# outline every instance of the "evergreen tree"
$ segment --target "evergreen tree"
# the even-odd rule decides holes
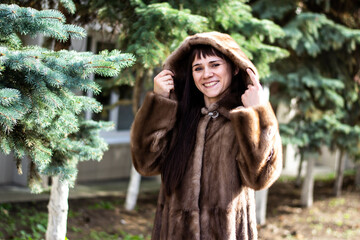
[[[26,155],[31,161],[29,185],[33,192],[41,191],[39,183],[39,174],[59,177],[61,182],[54,181],[53,187],[60,186],[63,199],[56,199],[52,189],[49,210],[67,215],[67,205],[68,183],[73,184],[77,173],[76,165],[79,161],[92,160],[100,160],[108,144],[99,136],[99,132],[112,127],[112,123],[84,120],[83,111],[101,112],[102,106],[95,99],[77,94],[77,92],[88,91],[99,94],[100,88],[89,76],[94,73],[104,76],[116,76],[125,67],[132,65],[135,58],[129,54],[123,54],[116,50],[110,52],[104,51],[97,55],[88,52],[80,53],[73,51],[53,51],[36,46],[23,46],[18,35],[26,35],[35,36],[39,34],[62,41],[72,38],[83,38],[86,34],[83,28],[65,23],[65,17],[60,11],[48,10],[39,11],[32,8],[24,8],[14,4],[10,5],[0,4],[0,150],[7,154],[13,151],[18,169],[21,173],[21,162]],[[65,239],[66,227],[66,217],[56,221],[57,215],[49,213],[49,224],[55,224],[53,229],[47,231],[47,239]],[[72,6],[70,1],[63,0],[66,7]],[[62,204],[52,204],[57,201]]]
[[[76,95],[74,91],[78,90],[99,93],[101,88],[89,78],[90,74],[95,73],[105,76],[116,76],[122,68],[131,65],[134,59],[130,54],[122,54],[118,51],[109,52],[105,51],[97,55],[88,52],[80,53],[73,51],[64,51],[54,52],[37,46],[23,47],[17,33],[34,36],[38,33],[61,40],[65,40],[70,37],[84,37],[86,33],[82,28],[72,25],[65,24],[63,15],[59,12],[51,10],[38,11],[30,8],[22,8],[16,5],[2,5],[0,7],[0,65],[1,69],[0,76],[0,109],[1,129],[0,134],[1,150],[6,153],[14,152],[19,167],[23,156],[29,156],[32,165],[30,179],[32,189],[36,191],[36,177],[39,172],[46,175],[60,175],[65,179],[75,179],[77,162],[91,159],[100,160],[103,152],[108,147],[98,134],[101,129],[111,127],[109,123],[102,122],[86,121],[81,117],[83,109],[97,112],[101,111],[101,105],[92,98]]]
[[[297,145],[302,159],[305,155],[318,154],[322,145],[327,145],[332,149],[336,148],[355,156],[358,151],[360,115],[359,100],[359,83],[354,80],[359,77],[359,60],[358,56],[360,40],[359,19],[354,13],[359,9],[359,3],[347,1],[332,1],[328,0],[318,1],[302,1],[278,0],[270,2],[262,0],[251,1],[254,10],[260,17],[272,20],[283,28],[285,37],[276,41],[278,45],[286,49],[291,53],[289,57],[276,62],[271,66],[272,72],[268,79],[272,86],[274,99],[278,102],[285,102],[286,105],[293,100],[296,113],[293,119],[287,124],[281,126],[283,139],[287,142]]]

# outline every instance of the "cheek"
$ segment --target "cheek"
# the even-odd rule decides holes
[[[232,77],[233,76],[229,75],[227,81],[226,86],[229,87],[231,85]]]
[[[194,73],[192,74],[194,82],[197,88],[199,88],[199,85],[198,87],[199,83],[199,75],[198,77],[196,73]]]
[[[224,77],[225,75],[224,79],[224,83],[225,87],[229,87],[231,84],[232,79],[232,75],[230,74],[228,73],[230,72],[224,72],[223,75]]]

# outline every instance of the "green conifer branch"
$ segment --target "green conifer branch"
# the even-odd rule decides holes
[[[90,74],[96,72],[104,76],[116,76],[124,67],[131,66],[136,59],[130,54],[123,54],[118,51],[106,52],[97,55],[88,52],[82,53],[64,50],[56,52],[34,46],[22,48],[14,34],[28,34],[33,36],[40,33],[45,35],[54,37],[58,40],[64,40],[70,37],[76,37],[80,38],[86,36],[84,29],[73,25],[65,24],[65,19],[59,11],[39,11],[29,8],[22,8],[15,5],[8,5],[0,4],[0,129],[0,150],[5,153],[13,152],[17,159],[18,170],[23,156],[27,156],[31,161],[30,177],[29,184],[34,192],[40,191],[39,174],[60,175],[62,179],[68,179],[72,184],[77,174],[76,166],[78,162],[93,159],[100,160],[103,153],[107,148],[107,144],[99,135],[100,130],[108,128],[106,124],[95,122],[85,124],[82,118],[83,111],[88,110],[96,112],[101,111],[102,107],[95,99],[84,96],[76,96],[74,91],[85,90],[97,93],[101,90],[97,83],[89,78]]]

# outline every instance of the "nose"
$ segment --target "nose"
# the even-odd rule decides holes
[[[204,78],[208,78],[212,76],[213,74],[212,70],[208,67],[205,67],[204,70]]]

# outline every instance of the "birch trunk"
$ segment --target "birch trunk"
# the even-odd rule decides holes
[[[140,186],[141,178],[140,174],[135,170],[134,166],[132,166],[131,171],[131,176],[127,191],[126,199],[125,204],[125,209],[130,211],[134,209],[136,205],[138,195]]]
[[[48,206],[48,222],[46,234],[46,240],[64,240],[66,236],[67,228],[68,201],[69,190],[68,181],[60,181],[58,176],[52,178],[52,184],[50,198]]]
[[[268,189],[262,189],[264,190],[256,191],[255,195],[256,203],[256,214],[257,222],[258,224],[263,225],[266,223],[266,213],[267,203]],[[265,86],[264,87],[264,93],[267,100],[269,100],[270,94],[270,92],[269,87]]]
[[[334,195],[337,197],[341,195],[341,191],[342,187],[344,174],[345,164],[346,162],[344,156],[344,151],[342,150],[340,150],[340,155],[338,159],[337,166],[336,176],[334,188]]]
[[[135,169],[133,165],[132,165],[131,169],[129,186],[128,187],[126,196],[125,207],[126,210],[132,210],[135,208],[139,191],[140,184],[141,180],[141,176],[140,175]],[[140,104],[140,100],[143,89],[144,75],[144,70],[140,68],[137,72],[133,93],[132,104],[132,110],[134,115],[134,117],[137,112],[139,108]],[[145,74],[146,77],[149,74]]]
[[[313,203],[314,180],[314,171],[315,159],[313,158],[309,158],[307,161],[307,169],[305,178],[302,186],[301,199],[301,205],[304,207],[311,207]]]
[[[266,215],[267,203],[268,189],[262,189],[264,190],[256,191],[255,195],[256,201],[256,214],[257,224],[262,225],[264,225],[266,222]]]

